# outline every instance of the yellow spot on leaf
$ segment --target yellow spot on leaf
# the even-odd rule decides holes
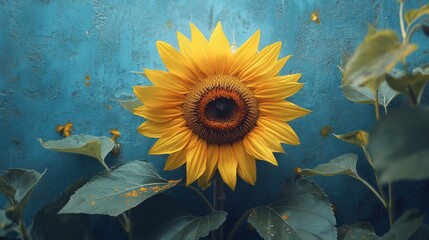
[[[96,203],[95,201],[91,201],[90,203],[93,207]]]
[[[319,15],[320,17],[320,11],[318,10],[316,10],[312,12],[311,15],[311,21],[315,22],[316,24],[320,24],[320,19]]]
[[[57,125],[56,127],[56,131],[65,137],[67,137],[71,135],[71,132],[73,128],[73,124],[70,122],[68,122],[64,125]]]
[[[333,128],[330,126],[324,126],[320,131],[320,135],[324,138],[325,138],[330,134],[333,132]]]
[[[285,214],[282,214],[281,218],[286,221],[287,220],[289,219],[288,215],[284,213]]]
[[[116,188],[113,190],[117,192],[118,190],[118,188]]]
[[[139,190],[142,192],[147,192],[147,188],[145,187],[141,187]]]

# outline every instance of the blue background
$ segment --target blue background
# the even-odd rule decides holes
[[[110,166],[136,159],[146,159],[162,171],[166,156],[150,156],[146,154],[155,141],[137,134],[136,129],[144,120],[127,112],[116,100],[132,96],[132,86],[149,84],[147,79],[131,72],[144,69],[165,69],[155,47],[155,40],[163,40],[177,46],[176,30],[190,37],[189,22],[194,23],[208,38],[218,20],[222,22],[224,30],[231,43],[234,35],[239,46],[257,30],[262,29],[260,48],[277,41],[283,41],[281,56],[294,55],[280,73],[303,73],[304,89],[291,98],[292,102],[311,110],[312,114],[290,123],[301,139],[301,146],[285,146],[286,154],[276,154],[280,166],[276,167],[264,162],[258,162],[257,186],[250,186],[240,180],[235,192],[228,190],[225,208],[229,213],[227,230],[246,209],[274,200],[282,183],[294,177],[293,169],[298,166],[311,168],[348,152],[359,153],[358,173],[372,182],[372,173],[358,148],[339,141],[331,135],[322,136],[321,128],[332,128],[334,133],[345,133],[360,129],[370,130],[374,123],[374,106],[356,104],[345,99],[340,88],[341,74],[336,65],[340,65],[341,50],[353,52],[366,34],[368,22],[378,27],[399,30],[398,17],[399,6],[396,1],[373,0],[321,1],[312,0],[282,1],[253,0],[221,1],[154,1],[115,1],[111,0],[73,1],[14,1],[0,0],[0,171],[15,167],[47,171],[34,193],[26,211],[28,224],[38,209],[57,198],[66,186],[81,177],[90,177],[103,170],[97,161],[87,157],[44,150],[35,139],[53,140],[62,138],[55,131],[55,126],[70,121],[74,124],[73,134],[109,135],[109,129],[116,128],[122,133],[119,142],[122,146],[120,155],[109,155],[106,161]],[[360,221],[369,221],[375,225],[379,234],[386,231],[387,214],[371,193],[354,179],[344,176],[328,178],[314,178],[317,184],[323,188],[336,208],[338,225]],[[428,200],[427,184],[403,183],[395,186],[400,211],[411,206],[424,207],[424,202]],[[415,57],[416,63],[428,62],[427,38],[417,32],[415,39],[421,46]],[[182,168],[172,172],[161,172],[164,177],[171,178],[184,177],[186,172]],[[426,4],[426,0],[406,1],[406,9]],[[320,11],[320,25],[311,21],[310,16],[314,10]],[[180,199],[190,202],[198,201],[187,195],[176,193]],[[111,218],[105,226],[116,226],[115,220]],[[207,196],[211,198],[212,190],[207,189]],[[402,100],[394,100],[397,106]]]

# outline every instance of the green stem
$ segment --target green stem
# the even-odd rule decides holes
[[[28,232],[25,226],[25,224],[22,218],[19,222],[19,227],[20,235],[22,236],[23,240],[31,240],[31,237]]]
[[[214,210],[213,206],[212,205],[209,201],[204,195],[202,192],[201,192],[196,188],[190,185],[187,186],[186,184],[181,184],[183,185],[177,185],[180,186],[185,187],[190,189],[197,194],[200,198],[204,202],[206,206],[209,210],[211,212],[215,211]]]
[[[219,173],[218,172],[215,176],[214,183],[214,202],[213,206],[215,210],[223,210],[224,206],[225,196],[223,186],[223,181]],[[215,230],[212,236],[212,240],[223,240],[223,227],[222,225],[217,229]]]
[[[371,156],[367,150],[366,147],[363,146],[362,148],[366,157],[368,162],[372,168],[373,169],[376,182],[379,192],[384,200],[386,201],[387,200],[386,196],[379,179],[379,176],[377,168],[375,166]]]
[[[415,25],[409,30],[405,39],[405,42],[403,43],[409,43],[411,40],[412,36],[414,33],[414,32],[418,30],[418,29],[423,27],[423,22],[420,23]]]
[[[379,101],[378,90],[376,90],[375,93],[375,99],[374,103],[375,109],[375,114],[377,122],[378,122],[380,118],[379,113]]]
[[[236,223],[233,228],[228,235],[227,240],[233,240],[236,232],[237,232],[240,226],[244,220],[245,219],[247,218],[254,209],[252,208],[245,212],[241,217]]]
[[[388,205],[389,219],[390,227],[394,222],[394,208],[393,197],[393,193],[392,184],[390,180],[388,182],[388,188],[389,200]]]
[[[401,33],[403,41],[404,43],[405,41],[407,36],[406,33],[404,25],[403,12],[404,4],[402,0],[400,2],[400,8],[399,12],[400,24]]]
[[[131,220],[130,215],[130,211],[128,211],[128,216],[124,211],[121,215],[122,221],[120,221],[122,226],[123,226],[124,230],[127,234],[129,240],[132,240],[133,238],[133,233]]]
[[[369,190],[373,192],[380,201],[385,208],[388,209],[388,206],[386,202],[381,196],[370,184],[360,177],[358,176],[352,176],[355,178],[360,181],[366,186],[370,189]]]

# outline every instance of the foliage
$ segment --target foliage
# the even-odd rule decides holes
[[[404,180],[419,180],[429,178],[429,145],[429,109],[421,107],[415,107],[413,108],[405,108],[392,112],[380,121],[375,127],[370,139],[369,149],[373,156],[375,166],[382,171],[381,182]]]
[[[332,211],[331,205],[325,193],[317,186],[313,183],[305,179],[300,179],[293,183],[289,183],[285,185],[281,193],[281,199],[273,204],[258,207],[252,210],[248,218],[248,222],[253,226],[264,239],[303,239],[307,240],[316,239],[336,239],[337,232],[335,227],[336,221]]]
[[[76,213],[99,214],[104,214],[112,216],[117,216],[125,211],[134,207],[153,195],[160,193],[176,185],[181,180],[167,180],[159,176],[151,164],[143,161],[133,161],[124,164],[110,171],[105,172],[99,175],[77,190],[71,197],[69,202],[61,209],[59,213]]]
[[[115,144],[114,141],[109,138],[102,136],[100,137],[88,135],[74,135],[64,139],[55,141],[48,141],[46,142],[39,138],[38,140],[44,148],[51,150],[62,152],[81,154],[95,158],[102,164],[104,168],[108,168],[104,161],[104,159],[109,152],[113,149]]]
[[[24,169],[10,169],[0,176],[0,192],[4,194],[8,200],[8,205],[6,209],[0,211],[0,220],[1,232],[6,235],[8,232],[13,231],[19,232],[25,239],[28,235],[24,226],[24,209],[27,204],[34,189],[45,172],[39,174],[37,171]]]

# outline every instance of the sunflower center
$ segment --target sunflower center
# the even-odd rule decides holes
[[[207,77],[194,87],[186,97],[186,100],[183,106],[184,117],[189,128],[197,135],[209,143],[218,144],[229,144],[241,139],[254,127],[258,118],[258,103],[252,91],[236,77],[223,75],[216,75]]]

